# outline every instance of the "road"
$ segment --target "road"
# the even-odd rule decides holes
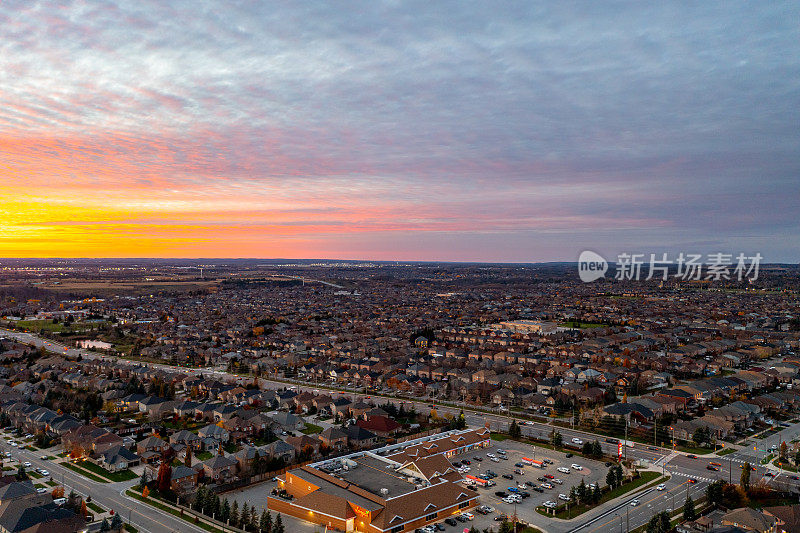
[[[767,438],[749,439],[749,445],[738,447],[736,451],[723,457],[709,456],[693,459],[667,448],[638,444],[624,449],[627,458],[641,461],[672,475],[663,492],[652,488],[629,494],[618,503],[598,508],[568,522],[543,517],[534,520],[534,524],[551,533],[581,532],[586,533],[614,530],[618,527],[623,531],[644,525],[656,512],[683,507],[687,494],[696,499],[703,495],[708,484],[717,479],[738,483],[743,463],[749,461],[756,469],[751,475],[751,484],[761,480],[779,488],[800,492],[800,480],[792,479],[793,474],[779,471],[778,467],[761,465],[760,461],[769,453],[770,447],[800,436],[800,423],[796,423]],[[42,462],[34,452],[17,451],[24,459],[64,477],[65,481],[84,494],[90,493],[101,506],[131,512],[134,525],[150,532],[191,530],[200,533],[201,529],[121,495],[134,481],[103,486],[48,461]],[[178,371],[208,376],[223,380],[249,383],[253,378],[234,375],[219,369],[185,369],[157,363],[141,363],[72,347],[31,334],[0,329],[1,334],[35,346],[72,356],[115,360],[122,364],[148,366],[168,371]],[[523,435],[548,440],[554,427],[561,433],[565,443],[572,443],[572,439],[589,440],[599,439],[604,453],[615,456],[618,444],[606,442],[605,437],[578,430],[529,421],[521,427]],[[499,413],[486,413],[463,407],[467,423],[471,426],[485,426],[498,431],[507,430],[512,418]],[[431,402],[410,399],[379,396],[381,400],[425,411]],[[260,378],[259,382],[262,388],[278,389],[288,386],[285,382]],[[457,414],[461,409],[436,404],[439,414]],[[296,384],[298,391],[313,391],[319,388],[313,384]],[[721,463],[717,470],[708,470],[709,462]],[[641,500],[635,507],[629,503],[634,499]],[[338,390],[342,393],[356,394],[348,390]],[[775,477],[764,477],[767,472],[773,473]]]
[[[2,433],[3,442],[2,450],[12,452],[12,457],[21,463],[30,462],[33,468],[41,468],[49,471],[51,478],[64,486],[67,494],[72,490],[84,496],[91,496],[92,500],[105,509],[120,513],[125,522],[129,522],[145,533],[159,533],[191,531],[197,533],[207,533],[205,530],[170,514],[142,503],[125,495],[125,491],[138,483],[137,479],[124,482],[108,483],[95,482],[51,460],[42,460],[41,457],[46,454],[54,456],[58,449],[32,451],[11,447],[4,444],[10,440],[19,440],[6,433]]]

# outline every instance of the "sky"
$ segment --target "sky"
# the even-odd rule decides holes
[[[610,2],[376,2],[203,2],[199,1],[43,2],[4,0],[0,12],[0,257],[256,257],[513,262],[574,261],[586,248],[608,256],[621,253],[760,253],[769,262],[800,262],[800,5],[796,1]]]

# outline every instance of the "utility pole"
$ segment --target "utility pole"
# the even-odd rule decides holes
[[[629,508],[630,507],[626,506],[626,530],[629,531],[630,531],[629,517]]]
[[[625,418],[625,436],[623,444],[624,458],[625,461],[627,461],[627,439],[628,423],[628,419],[629,413]]]

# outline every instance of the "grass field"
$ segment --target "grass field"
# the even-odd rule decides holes
[[[82,475],[87,478],[100,483],[108,483],[110,482],[97,476],[88,471],[78,467],[71,463],[65,462],[66,463],[61,463],[61,465]]]
[[[306,423],[306,426],[301,432],[307,435],[320,433],[324,430],[323,429],[322,427],[314,424],[308,423]]]
[[[138,475],[129,470],[125,470],[117,472],[110,472],[99,466],[88,461],[84,461],[80,463],[80,467],[95,473],[116,482],[126,481],[138,478]]]
[[[732,448],[726,448],[722,450],[717,452],[718,457],[719,456],[723,456],[732,453],[733,453],[738,450],[736,450]]]

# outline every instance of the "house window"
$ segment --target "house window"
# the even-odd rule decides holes
[[[469,502],[463,502],[458,505],[459,510],[465,508],[469,506]]]
[[[427,514],[429,515],[425,516],[425,520],[428,521],[435,520],[437,517],[437,513],[435,512],[431,514]]]

